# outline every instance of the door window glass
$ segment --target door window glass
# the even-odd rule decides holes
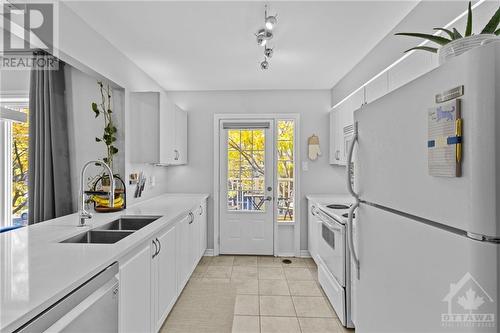
[[[227,158],[228,162],[227,169],[227,208],[231,211],[265,211],[265,195],[264,191],[265,183],[265,129],[230,129],[228,132],[228,141]]]
[[[295,180],[294,147],[294,120],[279,120],[277,124],[278,131],[277,138],[277,145],[276,149],[277,155],[277,167],[278,187],[277,192],[278,196],[277,200],[278,206],[278,222],[294,222],[294,184]]]

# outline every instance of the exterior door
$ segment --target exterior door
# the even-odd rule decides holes
[[[274,209],[273,188],[273,153],[273,135],[274,123],[272,119],[258,122],[223,122],[221,127],[220,140],[220,202],[220,254],[249,254],[272,255],[274,238],[273,229]]]

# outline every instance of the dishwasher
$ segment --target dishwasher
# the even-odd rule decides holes
[[[97,274],[25,324],[14,332],[32,333],[47,332],[53,333],[60,332],[70,333],[91,332],[118,332],[118,307],[119,283],[116,277],[118,270],[118,263],[115,262]]]

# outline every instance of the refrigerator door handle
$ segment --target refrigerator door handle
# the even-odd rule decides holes
[[[347,187],[350,194],[357,199],[359,199],[359,195],[354,191],[352,181],[352,157],[354,149],[354,147],[358,139],[358,135],[357,122],[355,122],[354,125],[354,130],[352,140],[349,146],[347,160],[347,174],[346,172],[347,180]]]
[[[356,198],[356,200],[354,204],[349,208],[347,224],[347,236],[349,251],[352,259],[356,268],[356,274],[358,281],[360,278],[360,264],[358,256],[355,249],[353,235],[353,221],[354,211],[356,210],[360,203],[358,198]]]
[[[356,273],[358,281],[360,278],[360,265],[358,256],[355,250],[353,239],[353,216],[355,211],[359,205],[359,195],[354,191],[352,181],[352,157],[355,145],[358,139],[358,133],[357,122],[355,122],[352,140],[349,147],[347,161],[347,187],[349,192],[355,199],[355,203],[349,208],[347,224],[347,234],[349,251],[352,259],[356,268]]]

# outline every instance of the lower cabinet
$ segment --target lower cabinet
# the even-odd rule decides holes
[[[119,310],[120,322],[119,326],[120,332],[128,332],[132,333],[143,332],[151,332],[151,291],[151,248],[149,243],[140,249],[135,255],[124,262],[120,262],[119,279],[120,287]]]
[[[152,256],[153,262],[152,273],[153,271],[152,282],[152,298],[154,310],[152,312],[154,315],[153,320],[155,331],[159,331],[168,314],[175,303],[178,293],[177,287],[176,260],[176,237],[177,227],[175,226],[164,232],[152,241],[156,241],[158,248],[156,254]]]
[[[191,212],[187,217],[181,220],[177,225],[178,230],[177,235],[177,242],[176,251],[178,260],[176,264],[177,278],[177,289],[179,294],[183,289],[189,279],[191,273],[190,271],[192,263],[191,257],[190,242],[191,238],[189,234],[190,230],[190,222],[192,218]]]
[[[198,223],[200,231],[199,257],[205,256],[204,255],[207,248],[207,206],[206,201],[203,201],[200,205],[199,209],[198,210],[198,214],[196,214],[196,218],[199,222]]]
[[[119,278],[120,282],[120,332],[132,332],[137,333],[158,332],[190,277],[206,249],[206,229],[207,225],[206,212],[206,200],[204,200],[197,209],[187,212],[183,219],[156,234],[145,244],[137,250],[119,260],[120,266]]]

